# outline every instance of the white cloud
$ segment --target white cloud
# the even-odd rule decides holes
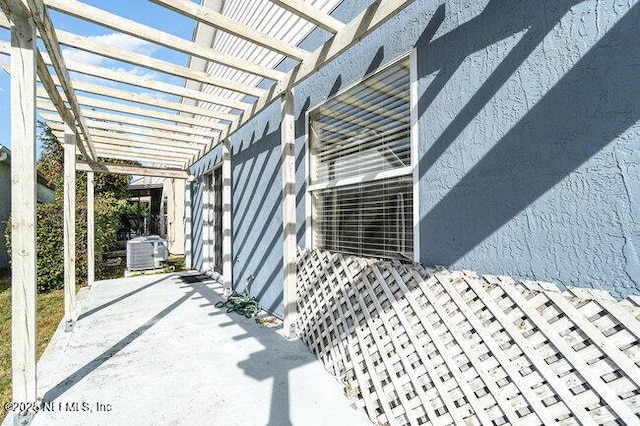
[[[65,59],[89,65],[98,66],[108,68],[121,74],[125,77],[128,75],[149,79],[162,79],[162,74],[135,66],[124,66],[120,62],[89,52],[67,47],[62,50]],[[157,45],[125,34],[115,33],[104,35],[86,37],[89,39],[100,43],[149,56],[159,48]],[[72,72],[71,75],[73,79],[80,81],[114,87],[125,87],[121,84],[88,75]]]
[[[146,79],[154,80],[158,78],[161,74],[157,72],[138,67],[131,67],[129,68],[119,67],[114,69],[114,70],[121,73]]]
[[[115,47],[142,54],[149,55],[158,49],[157,45],[125,34],[117,33],[112,33],[107,35],[91,36],[87,37],[89,40]],[[67,47],[62,50],[65,59],[84,63],[92,65],[101,65],[107,62],[112,62],[107,58],[89,52]]]

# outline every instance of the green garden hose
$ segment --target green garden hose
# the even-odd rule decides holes
[[[220,308],[227,307],[227,313],[234,312],[234,311],[248,318],[255,316],[260,310],[257,300],[249,294],[249,290],[245,289],[242,293],[234,292],[228,297],[226,301],[216,303],[215,307]]]

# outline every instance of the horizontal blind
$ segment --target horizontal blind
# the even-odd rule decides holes
[[[328,182],[356,176],[387,171],[411,165],[410,150],[410,93],[409,60],[405,59],[400,62],[369,78],[358,85],[333,98],[310,114],[312,163],[311,183]]]
[[[361,255],[412,259],[413,241],[413,233],[412,212],[413,206],[412,175],[329,189],[314,191],[312,195],[315,213],[314,227],[316,248]]]
[[[309,114],[311,163],[310,182],[316,188],[311,191],[313,240],[316,248],[367,256],[413,259],[413,181],[411,173],[410,110],[410,82],[409,59],[405,58],[333,98]]]

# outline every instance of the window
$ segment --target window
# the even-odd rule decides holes
[[[366,79],[356,86],[332,98],[309,113],[309,188],[311,205],[312,239],[315,248],[368,256],[398,258],[413,260],[413,172],[411,148],[410,68],[408,56]]]

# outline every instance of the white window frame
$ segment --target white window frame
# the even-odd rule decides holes
[[[368,182],[385,178],[413,175],[413,261],[420,262],[420,244],[419,189],[418,125],[419,117],[417,108],[418,92],[417,69],[417,53],[415,48],[408,53],[403,54],[374,72],[366,76],[316,105],[306,110],[305,117],[305,179],[306,186],[305,197],[305,215],[306,219],[305,236],[305,249],[316,248],[313,239],[312,192],[316,190],[338,187],[359,183]],[[342,179],[336,181],[311,184],[310,116],[315,110],[338,96],[359,85],[368,78],[392,66],[409,57],[410,67],[410,131],[411,165],[398,169]]]

